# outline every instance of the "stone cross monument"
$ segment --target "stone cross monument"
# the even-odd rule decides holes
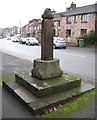
[[[59,59],[53,59],[53,44],[54,28],[53,15],[50,9],[48,7],[44,12],[44,14],[42,16],[43,20],[42,21],[42,28],[41,43],[41,59],[35,59],[34,61],[33,68],[31,72],[33,77],[38,78],[40,80],[44,80],[53,78],[58,77],[60,77],[63,73],[59,66]]]
[[[43,15],[42,16],[43,20],[42,21],[42,29],[41,44],[41,59],[44,60],[52,60],[53,58],[53,43],[54,29],[54,25],[53,18],[54,18],[52,13],[50,9],[46,9]]]

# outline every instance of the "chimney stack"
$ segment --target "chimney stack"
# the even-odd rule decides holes
[[[53,8],[52,14],[54,15],[56,12]]]
[[[76,4],[74,4],[73,1],[70,8],[73,9],[77,8],[76,7]]]

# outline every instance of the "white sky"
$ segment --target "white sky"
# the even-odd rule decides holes
[[[20,26],[20,20],[21,22],[21,26],[26,25],[29,21],[30,20],[34,19],[35,18],[41,18],[41,15],[45,12],[43,11],[47,8],[50,8],[52,11],[53,9],[57,12],[64,12],[66,9],[66,7],[69,7],[72,2],[72,1],[78,6],[76,7],[83,6],[93,4],[97,1],[97,0],[4,0],[0,0],[0,28],[8,27],[19,26]]]

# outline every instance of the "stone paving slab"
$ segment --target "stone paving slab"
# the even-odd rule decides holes
[[[17,86],[19,87],[13,87],[16,85],[14,85],[15,83],[18,84],[18,83],[14,82],[10,83],[4,83],[3,81],[3,87],[10,91],[12,94],[13,95],[21,101],[33,115],[39,114],[43,112],[46,109],[50,107],[55,106],[61,103],[67,102],[67,101],[72,99],[82,94],[95,88],[95,86],[89,83],[82,81],[81,84],[81,86],[74,88],[71,90],[67,90],[67,91],[55,94],[46,96],[41,98],[38,98],[35,96],[29,91],[25,88],[20,85]]]

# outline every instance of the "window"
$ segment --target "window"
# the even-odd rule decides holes
[[[66,31],[66,37],[72,36],[71,35],[71,30],[69,29],[67,30]]]
[[[67,17],[66,18],[66,22],[67,24],[71,24],[71,16]]]
[[[77,16],[75,14],[74,19],[74,23],[77,23]]]
[[[85,14],[81,16],[81,21],[84,22],[88,22],[88,14]]]
[[[60,20],[58,23],[59,27],[60,25]]]
[[[87,33],[87,29],[81,29],[81,35],[86,34]]]

